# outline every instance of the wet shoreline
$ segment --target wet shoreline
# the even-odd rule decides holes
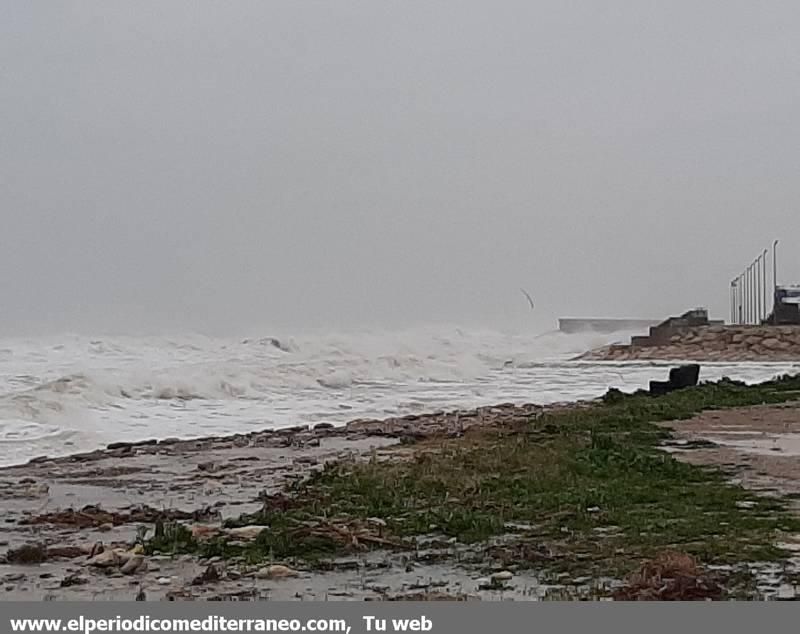
[[[411,598],[476,600],[574,598],[607,595],[621,584],[620,578],[582,575],[542,575],[531,569],[509,571],[497,560],[488,560],[483,548],[432,537],[419,539],[413,552],[389,548],[361,550],[329,559],[321,568],[283,559],[263,566],[189,554],[143,556],[139,544],[143,528],[151,532],[159,521],[178,522],[190,527],[194,534],[220,533],[223,521],[258,511],[262,504],[330,463],[413,459],[419,447],[444,442],[455,443],[486,430],[512,430],[550,414],[590,409],[593,401],[548,406],[503,404],[490,407],[377,420],[355,420],[340,428],[327,424],[187,440],[171,439],[112,444],[106,449],[58,458],[37,458],[24,465],[0,468],[0,500],[6,515],[0,527],[0,552],[7,559],[0,567],[0,599],[110,599],[183,600],[192,599],[379,600]],[[741,447],[718,447],[719,455],[697,453],[680,443],[709,440],[708,422],[718,420],[712,411],[696,422],[668,424],[681,428],[669,450],[681,459],[726,467],[738,464],[740,477],[747,482],[748,457]],[[757,435],[767,428],[772,432],[800,430],[800,409],[794,404],[725,410],[724,417],[736,416],[741,431]],[[761,572],[766,594],[783,592],[785,584],[766,566]],[[8,561],[9,556],[34,543],[41,549],[31,554],[35,562]],[[383,539],[379,523],[358,533],[365,539]],[[800,472],[784,475],[800,489]],[[502,538],[489,546],[501,551],[505,546]],[[103,550],[114,566],[101,566]],[[786,482],[780,490],[795,492]],[[763,472],[763,463],[753,468]]]
[[[223,520],[259,509],[263,495],[274,494],[332,461],[380,458],[391,450],[394,457],[405,446],[431,436],[457,437],[473,426],[503,424],[520,417],[538,416],[546,409],[537,405],[516,406],[507,404],[466,411],[432,413],[380,420],[356,420],[342,427],[322,424],[190,440],[171,439],[113,443],[106,449],[56,458],[38,457],[23,465],[0,468],[0,501],[5,511],[5,521],[0,527],[0,553],[8,553],[30,544],[44,545],[44,561],[34,564],[0,563],[0,600],[80,599],[95,598],[130,600],[141,590],[152,600],[225,596],[320,600],[331,598],[381,598],[389,586],[407,587],[411,593],[429,587],[424,578],[444,574],[467,585],[471,577],[435,562],[411,570],[401,554],[371,553],[333,562],[325,574],[310,572],[306,578],[280,584],[228,569],[224,581],[213,584],[191,585],[213,563],[189,555],[148,557],[148,571],[132,576],[86,565],[99,543],[107,551],[130,552],[140,526],[152,527],[155,517],[177,518],[197,527],[217,525]],[[373,570],[381,580],[376,591],[362,580]],[[387,569],[393,569],[390,583],[384,578]],[[575,407],[574,403],[547,408]]]

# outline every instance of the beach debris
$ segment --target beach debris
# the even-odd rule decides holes
[[[116,550],[105,550],[104,551],[86,561],[85,565],[101,568],[109,568],[121,565],[122,559]]]
[[[3,576],[0,580],[0,582],[5,583],[13,583],[25,580],[26,576],[24,573],[13,573],[8,575]]]
[[[120,570],[123,574],[130,575],[137,573],[143,572],[147,570],[147,563],[143,555],[134,555],[127,560],[121,567]]]
[[[56,546],[54,547],[48,547],[46,553],[48,559],[72,559],[85,556],[88,554],[86,547],[76,546]]]
[[[193,519],[195,514],[172,509],[160,510],[147,506],[136,507],[127,512],[107,511],[96,505],[87,505],[80,509],[67,509],[26,518],[20,521],[20,525],[30,525],[49,524],[80,528],[97,528],[101,530],[109,530],[115,526],[133,523],[146,524],[153,523],[159,520],[180,520]]]
[[[156,579],[156,582],[160,585],[169,585],[173,582],[172,581],[171,577],[160,577]]]
[[[269,526],[253,525],[246,526],[226,529],[225,530],[226,534],[239,540],[248,541],[255,540],[264,530],[269,530]]]
[[[219,534],[221,530],[220,527],[204,525],[193,525],[190,530],[193,538],[199,541],[207,540]]]
[[[36,483],[34,484],[29,484],[24,490],[24,495],[27,497],[41,497],[48,496],[50,487],[47,483]]]
[[[104,550],[88,559],[84,565],[102,568],[109,568],[119,566],[124,566],[133,559],[137,557],[141,557],[143,553],[142,545],[138,544],[130,550],[126,550],[121,548]],[[141,563],[134,565],[133,563],[131,570],[135,572],[141,565]]]
[[[45,483],[39,483],[35,480],[31,478],[25,478],[17,482],[8,480],[0,481],[0,498],[5,499],[36,499],[49,495],[49,485]]]
[[[208,565],[203,572],[192,580],[191,585],[203,585],[203,584],[216,582],[220,580],[222,576],[216,566],[213,563]]]
[[[297,538],[318,538],[343,547],[354,550],[365,549],[371,546],[375,546],[402,549],[408,546],[408,544],[382,535],[384,529],[378,521],[377,526],[365,526],[362,521],[332,522],[321,517],[299,524],[297,528],[290,532],[291,536]],[[368,520],[367,524],[375,524]]]
[[[68,575],[63,578],[59,584],[61,588],[63,588],[81,585],[85,585],[89,583],[89,580],[81,576],[76,572]]]
[[[297,577],[301,574],[297,571],[284,565],[274,564],[260,569],[255,574],[256,577],[262,579],[271,579],[271,580]]]
[[[269,591],[261,590],[254,588],[243,589],[206,596],[203,598],[208,601],[262,601],[269,600]],[[167,601],[191,600],[195,600],[191,590],[186,588],[180,588],[166,593],[165,597]]]
[[[12,549],[7,552],[3,560],[7,563],[28,564],[42,563],[51,559],[72,559],[84,556],[88,553],[84,547],[78,546],[62,546],[46,547],[40,544],[26,544],[16,549]]]
[[[15,549],[11,549],[7,551],[4,557],[5,563],[12,564],[37,564],[42,563],[48,559],[47,550],[44,545],[36,543],[26,544]]]
[[[510,570],[503,570],[492,574],[488,577],[479,578],[476,582],[477,590],[502,590],[506,588],[506,583],[512,579],[514,575]]]
[[[666,552],[644,563],[640,569],[628,577],[624,586],[613,593],[614,600],[629,601],[692,601],[719,600],[723,598],[723,590],[715,580],[709,577],[690,554],[679,552]]]
[[[488,577],[479,578],[476,582],[477,590],[501,590],[505,588],[504,582],[499,581],[495,581]]]
[[[412,602],[423,601],[456,601],[463,602],[477,599],[477,597],[472,597],[466,594],[452,594],[440,591],[431,591],[429,592],[418,592],[392,595],[384,594],[384,600],[389,601],[408,601]]]
[[[201,489],[203,496],[212,496],[220,494],[224,491],[224,487],[220,483],[213,480],[206,480],[203,484]]]

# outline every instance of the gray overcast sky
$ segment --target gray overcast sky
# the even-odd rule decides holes
[[[783,281],[800,281],[800,6],[797,2],[593,1],[436,2],[380,1],[126,2],[5,0],[0,25],[0,332],[198,329],[219,332],[268,327],[398,326],[442,320],[495,325],[530,317],[520,285],[533,294],[541,324],[559,315],[662,317],[702,304],[727,317],[729,280],[776,236],[781,237]]]

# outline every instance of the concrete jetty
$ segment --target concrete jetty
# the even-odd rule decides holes
[[[659,320],[600,318],[562,318],[558,320],[559,331],[567,333],[590,332],[611,333],[615,332],[640,330],[646,333],[649,328],[658,324]]]

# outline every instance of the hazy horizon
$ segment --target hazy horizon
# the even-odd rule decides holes
[[[779,282],[800,282],[799,150],[800,60],[800,5],[787,2],[564,3],[560,2],[237,2],[86,2],[8,3],[0,29],[0,113],[3,123],[0,163],[2,334],[193,331],[216,333],[368,327],[393,328],[430,323],[554,327],[557,316],[660,318],[705,305],[717,319],[729,316],[728,282],[776,238],[781,238]],[[537,307],[532,314],[519,287],[531,292]]]

